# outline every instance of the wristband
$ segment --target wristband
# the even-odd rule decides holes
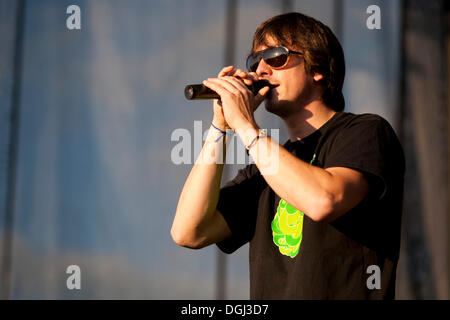
[[[221,138],[227,134],[228,134],[227,131],[224,131],[218,128],[212,123],[211,122],[212,127],[213,127],[217,130],[223,134],[219,136],[215,141],[216,142],[220,140],[220,138]]]
[[[262,138],[267,137],[267,130],[265,129],[259,129],[258,131],[258,135],[254,138],[248,146],[246,146],[247,155],[249,155],[249,150],[257,143],[258,139]]]

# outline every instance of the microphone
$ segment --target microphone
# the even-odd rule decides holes
[[[220,99],[220,96],[214,91],[207,87],[202,84],[190,84],[185,87],[184,92],[186,99],[191,100],[197,100],[216,99]],[[253,82],[251,86],[247,86],[251,92],[256,96],[259,90],[268,85],[270,88],[274,88],[275,86],[271,84],[266,80],[260,80],[255,82]]]

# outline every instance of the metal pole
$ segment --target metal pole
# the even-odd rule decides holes
[[[237,0],[228,0],[226,3],[226,13],[225,36],[224,66],[234,65],[235,59],[236,34]],[[225,254],[219,250],[217,250],[216,289],[216,299],[222,300],[226,298],[226,271],[227,259]],[[225,165],[222,177],[222,181],[227,181],[229,178],[229,173]]]
[[[334,3],[334,33],[341,43],[342,47],[343,45],[343,0],[335,0]]]
[[[18,147],[19,121],[20,109],[21,80],[22,70],[23,42],[25,14],[25,0],[18,0],[16,10],[16,30],[14,48],[13,82],[10,117],[10,131],[8,148],[7,183],[5,214],[5,227],[3,243],[3,253],[1,277],[2,281],[1,296],[2,299],[10,299],[11,276],[13,237],[13,228],[16,193],[15,195],[17,173]]]
[[[450,88],[450,19],[450,5],[448,1],[444,2],[445,10],[445,23],[446,21],[445,30],[446,52],[446,59],[445,61],[447,74],[446,72],[447,91],[446,89],[447,101],[447,116],[448,118],[447,123],[450,124],[450,96],[449,92]],[[450,299],[450,275],[447,279],[447,295],[446,299]],[[447,150],[450,150],[450,128],[448,128],[447,139]],[[447,180],[450,185],[450,161],[447,165],[447,174],[448,172]],[[450,209],[447,213],[447,229],[450,230]],[[448,274],[450,274],[450,253],[447,252],[447,265],[449,269]],[[449,191],[447,199],[447,207],[450,208],[450,186]],[[450,237],[447,233],[447,248],[450,248]]]

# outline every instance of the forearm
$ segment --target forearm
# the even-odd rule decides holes
[[[223,165],[225,157],[226,143],[226,136],[220,137],[222,134],[217,130],[211,127],[204,145],[186,181],[181,193],[172,227],[172,236],[177,238],[190,239],[194,239],[201,236],[202,228],[207,225],[215,213],[220,191],[220,185],[223,169]]]
[[[333,198],[332,188],[333,182],[333,176],[325,170],[311,165],[294,156],[276,142],[269,137],[258,140],[256,144],[251,148],[249,152],[252,158],[264,177],[275,193],[299,210],[303,212],[312,219],[316,221],[320,220],[332,210]],[[249,145],[258,132],[256,128],[248,128],[245,130],[236,130],[245,145]]]

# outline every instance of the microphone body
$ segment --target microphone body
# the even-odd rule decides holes
[[[207,87],[202,84],[190,84],[185,87],[184,92],[186,99],[191,100],[197,100],[216,99],[220,99],[220,96],[214,91]],[[272,88],[276,87],[272,85],[266,80],[258,80],[260,81],[253,82],[251,86],[247,86],[251,92],[256,96],[259,90],[266,86],[270,86],[268,87]]]

